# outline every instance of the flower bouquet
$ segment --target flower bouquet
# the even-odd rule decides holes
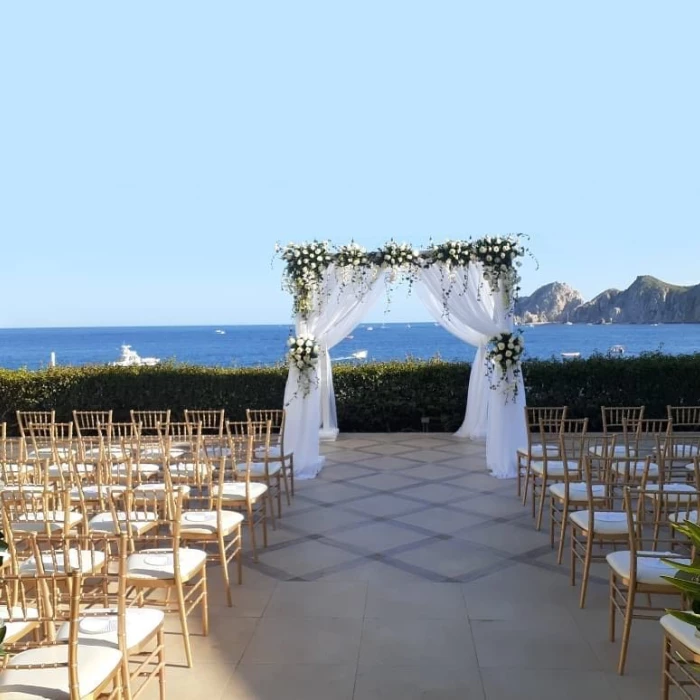
[[[294,295],[294,312],[307,317],[311,310],[313,292],[318,289],[323,279],[324,273],[333,260],[328,241],[314,241],[300,244],[291,243],[283,247],[277,246],[277,252],[285,263],[284,286]]]
[[[497,389],[502,382],[512,385],[513,401],[517,395],[517,384],[516,380],[521,371],[521,359],[524,352],[524,342],[522,337],[519,333],[503,332],[491,338],[489,342],[489,349],[487,353],[487,365],[492,389]],[[501,370],[497,377],[494,381],[494,370],[497,366]]]
[[[297,337],[290,337],[288,341],[288,351],[287,355],[290,366],[298,368],[299,374],[299,385],[305,398],[309,393],[312,385],[316,380],[315,371],[318,361],[320,349],[313,336],[309,335],[301,335]]]

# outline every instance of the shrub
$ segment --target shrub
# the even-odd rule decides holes
[[[121,368],[105,366],[59,367],[37,371],[0,369],[0,422],[7,421],[11,434],[16,432],[16,410],[56,410],[57,420],[71,420],[72,409],[93,410],[113,408],[115,420],[129,420],[129,409],[156,409],[169,407],[178,418],[185,408],[224,408],[230,421],[244,419],[246,409],[282,406],[287,372],[285,367],[229,369],[168,363],[154,367]],[[632,358],[599,357],[563,362],[556,360],[528,360],[523,367],[528,406],[569,405],[572,417],[589,417],[591,430],[601,430],[600,405],[646,405],[648,416],[665,417],[667,404],[700,405],[700,355],[668,356],[654,353]],[[342,430],[372,432],[421,430],[423,418],[431,418],[430,429],[455,431],[463,421],[470,368],[468,363],[411,360],[399,362],[371,363],[354,366],[337,365],[333,370],[339,423]]]

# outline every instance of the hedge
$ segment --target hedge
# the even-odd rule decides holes
[[[287,370],[283,367],[228,369],[168,363],[150,368],[121,368],[105,366],[61,367],[37,371],[21,370],[0,370],[0,422],[7,421],[9,434],[16,434],[16,410],[56,410],[58,420],[70,420],[73,409],[89,410],[114,409],[114,420],[129,420],[129,409],[171,409],[177,418],[185,408],[225,408],[229,420],[244,419],[246,409],[282,406]],[[612,358],[605,356],[562,362],[558,360],[531,360],[523,363],[528,402],[530,406],[568,405],[572,416],[589,417],[591,430],[600,430],[600,405],[646,405],[648,417],[665,417],[667,404],[700,405],[700,355],[671,356],[653,353],[631,358]],[[403,362],[371,363],[354,366],[335,366],[334,374],[340,430],[369,432],[420,431],[427,419],[431,430],[455,431],[463,419],[470,364],[412,360]]]

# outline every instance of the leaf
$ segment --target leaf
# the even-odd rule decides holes
[[[680,590],[691,595],[695,598],[700,598],[700,583],[694,583],[680,578],[663,575],[661,578],[667,581]]]

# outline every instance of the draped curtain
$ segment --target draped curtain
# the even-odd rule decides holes
[[[506,303],[506,293],[501,287],[495,294],[484,278],[481,263],[472,263],[466,267],[454,268],[439,263],[420,269],[417,288],[420,297],[433,317],[451,333],[465,342],[478,347],[470,374],[465,419],[456,436],[476,440],[486,438],[487,466],[493,475],[500,478],[515,477],[517,468],[516,450],[527,442],[524,417],[525,394],[521,375],[503,378],[498,367],[493,368],[495,388],[491,388],[486,353],[489,338],[499,333],[514,330],[512,310]],[[513,401],[513,385],[517,385],[517,393]]]
[[[337,435],[338,429],[330,350],[354,330],[381,295],[386,274],[385,270],[378,268],[363,268],[346,275],[346,270],[336,274],[335,266],[331,265],[326,271],[322,285],[314,295],[311,313],[305,318],[298,314],[295,320],[296,335],[309,334],[314,336],[320,348],[319,361],[308,393],[305,397],[299,389],[299,369],[291,367],[285,391],[285,404],[287,411],[285,435],[285,450],[293,451],[295,456],[295,477],[302,479],[315,477],[324,462],[319,453],[319,437],[333,439]]]
[[[455,436],[478,440],[486,439],[487,467],[495,477],[510,478],[517,475],[516,450],[527,443],[524,417],[525,393],[521,374],[502,377],[500,367],[493,367],[493,389],[486,357],[488,340],[494,335],[514,329],[513,312],[502,287],[495,293],[485,279],[479,262],[464,268],[447,268],[442,262],[418,270],[417,292],[435,320],[449,332],[477,349],[469,381],[465,419]],[[322,285],[314,295],[311,314],[296,317],[296,335],[307,333],[313,335],[320,347],[320,357],[308,395],[299,390],[299,369],[291,366],[285,392],[287,419],[284,448],[295,452],[295,475],[299,478],[314,478],[322,466],[323,460],[319,453],[319,438],[334,437],[338,432],[331,363],[329,351],[355,328],[381,295],[387,272],[383,269],[372,268],[356,271],[354,277],[338,279],[333,264],[326,271]]]

